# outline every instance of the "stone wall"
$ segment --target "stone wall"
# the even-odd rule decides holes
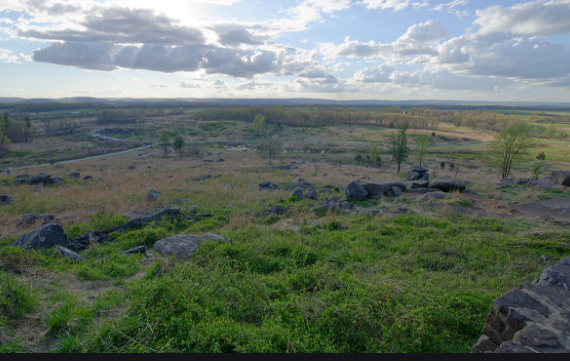
[[[493,302],[493,309],[487,317],[482,337],[472,351],[474,353],[570,353],[570,258],[564,258],[557,264],[546,269],[542,274],[539,281],[534,284],[526,283],[521,284],[518,289],[511,291]]]

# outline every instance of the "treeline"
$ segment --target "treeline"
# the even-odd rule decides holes
[[[106,110],[96,113],[96,119],[97,123],[105,125],[105,124],[118,123],[132,123],[142,119],[144,121],[144,117],[168,116],[184,114],[184,110],[179,108],[175,109],[153,108],[147,108],[149,109],[135,110],[117,110],[119,109]]]
[[[200,111],[195,114],[195,119],[205,121],[232,120],[252,122],[258,114],[263,115],[267,123],[304,127],[339,125],[375,125],[385,127],[395,127],[400,124],[406,122],[414,129],[436,129],[437,118],[428,115],[414,116],[398,107],[391,107],[376,109],[334,108],[330,107],[326,108],[299,109],[276,106],[256,106],[254,107],[219,108]]]
[[[9,114],[5,111],[0,118],[0,145],[4,146],[4,145],[12,143],[17,143],[31,141],[35,134],[30,117],[26,117],[22,120],[15,120],[9,118]]]
[[[28,103],[18,104],[13,106],[13,112],[17,113],[32,112],[49,112],[67,110],[90,109],[95,109],[95,110],[112,108],[112,106],[108,104],[98,103],[71,103],[49,102],[43,102],[39,103]]]

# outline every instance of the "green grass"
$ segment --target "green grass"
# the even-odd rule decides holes
[[[31,253],[0,247],[0,261],[7,265],[22,264],[56,274],[74,274],[83,282],[113,282],[114,288],[86,301],[73,294],[58,292],[46,301],[54,305],[46,316],[46,328],[57,340],[51,350],[58,352],[468,352],[479,336],[492,300],[522,282],[536,278],[544,267],[539,256],[557,259],[570,254],[568,246],[569,232],[554,232],[545,239],[525,238],[522,243],[517,233],[532,229],[533,225],[495,219],[481,219],[460,215],[433,218],[414,215],[399,216],[390,220],[372,220],[366,216],[342,216],[327,222],[321,227],[304,227],[299,231],[279,231],[263,224],[255,224],[237,231],[228,230],[223,213],[191,224],[162,223],[118,236],[114,241],[82,254],[89,260],[81,264],[70,264],[40,253]],[[159,239],[176,234],[194,233],[199,229],[222,233],[230,242],[207,243],[188,261],[165,260],[143,265],[144,256],[119,256],[120,251],[139,245],[151,246]],[[22,302],[10,303],[12,318],[30,311],[32,289],[17,298]],[[2,286],[7,279],[15,290],[27,290],[3,270]],[[294,203],[302,207],[303,201]]]

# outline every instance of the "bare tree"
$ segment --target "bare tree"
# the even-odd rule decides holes
[[[496,137],[495,142],[491,147],[491,154],[494,165],[499,169],[502,179],[509,179],[514,164],[519,160],[521,155],[525,154],[527,150],[531,147],[533,141],[531,128],[527,125],[522,123],[516,123],[502,130]]]
[[[278,140],[274,138],[268,139],[259,146],[258,149],[260,156],[264,159],[268,159],[270,167],[273,160],[277,159],[278,154],[282,153],[283,151],[282,143]]]

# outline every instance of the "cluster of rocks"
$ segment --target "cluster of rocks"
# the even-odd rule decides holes
[[[528,187],[540,190],[547,191],[556,187],[570,187],[570,171],[554,171],[551,176],[543,178],[539,180],[535,180],[530,178],[523,178],[507,179],[501,180],[497,187],[498,189],[502,189],[509,188],[515,186],[528,186]]]
[[[404,193],[413,193],[424,194],[434,192],[452,192],[457,191],[464,192],[467,188],[465,184],[451,180],[442,178],[436,178],[430,182],[429,177],[428,170],[421,167],[412,167],[412,171],[408,175],[407,179],[403,181],[387,182],[381,182],[362,184],[356,181],[349,184],[346,189],[346,196],[350,199],[356,201],[363,201],[369,198],[377,198],[385,196],[394,197],[399,197]]]
[[[65,179],[61,177],[52,177],[51,174],[40,173],[34,176],[27,174],[23,174],[16,176],[14,181],[16,184],[39,185],[54,185],[63,184],[65,181]],[[68,178],[70,180],[79,180],[81,177],[80,173],[71,173]],[[94,179],[89,175],[83,178],[85,181]]]
[[[570,258],[564,258],[557,264],[546,269],[542,274],[539,280],[533,284],[527,283],[521,284],[518,289],[512,291],[497,299],[493,303],[493,309],[487,317],[483,331],[483,335],[473,349],[472,353],[570,353]]]
[[[52,254],[56,254],[62,257],[67,258],[72,261],[84,261],[85,259],[69,249],[70,247],[67,237],[62,227],[54,223],[49,223],[27,235],[21,237],[10,246],[15,247],[20,247],[25,249],[42,250],[46,251],[53,250]]]

